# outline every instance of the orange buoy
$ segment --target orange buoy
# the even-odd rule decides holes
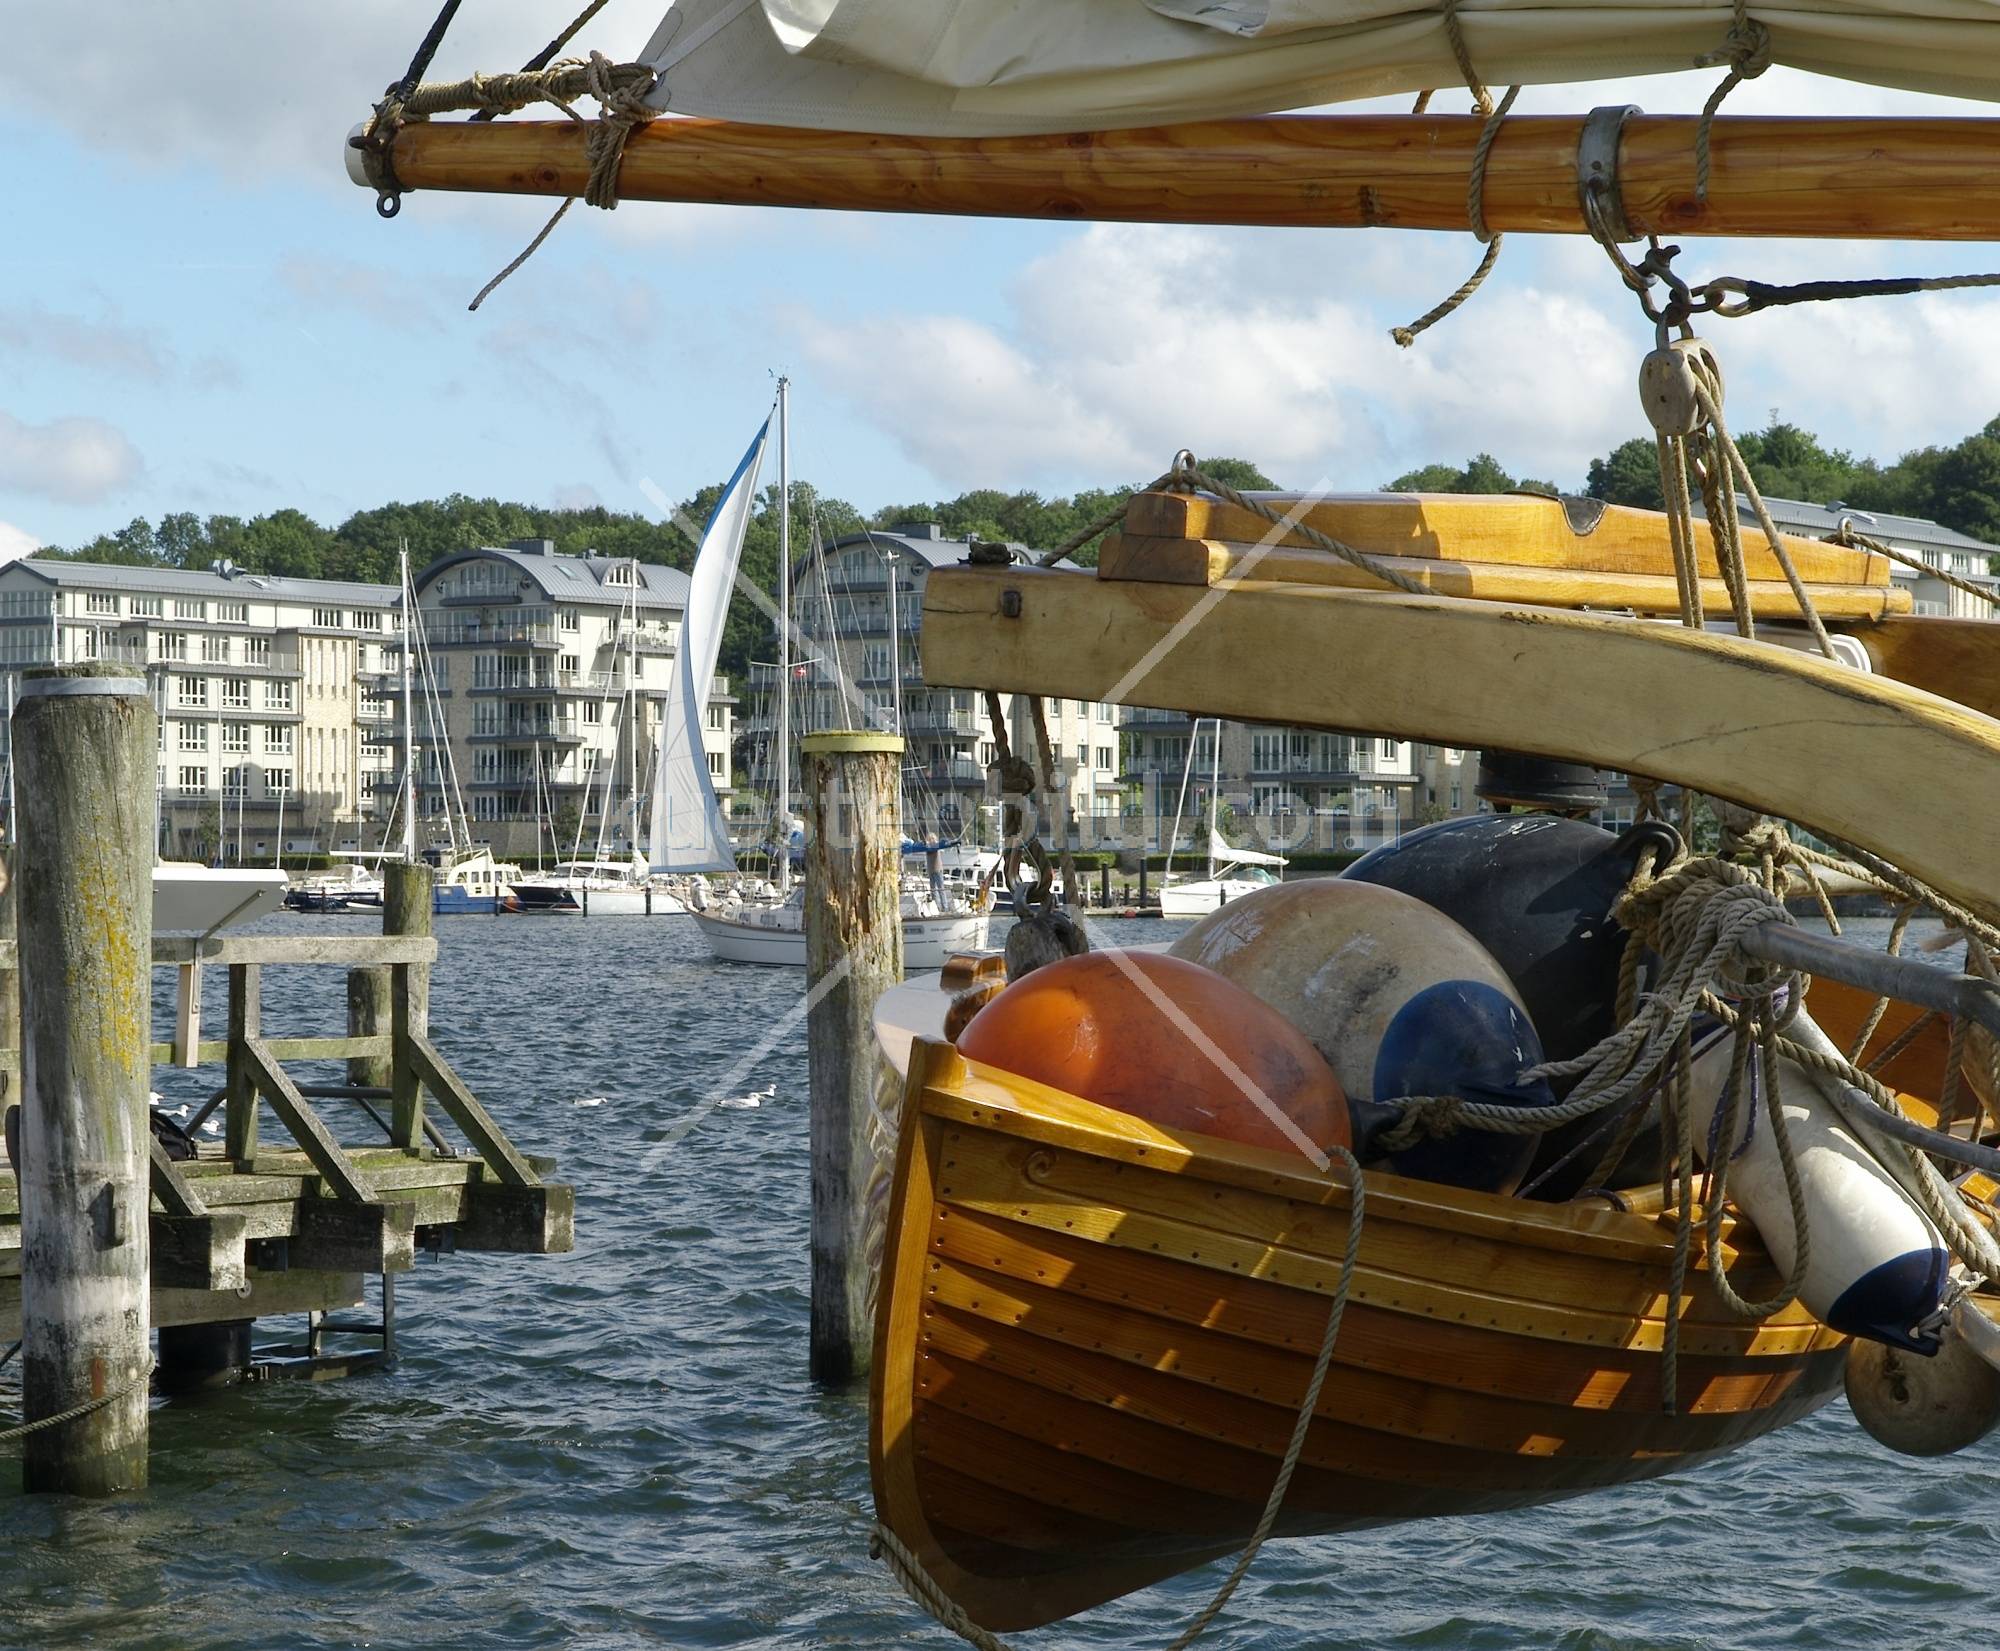
[[[1248,1145],[1298,1151],[1299,1139],[1273,1116],[1274,1109],[1318,1149],[1348,1145],[1351,1139],[1347,1103],[1332,1069],[1307,1038],[1278,1012],[1209,968],[1157,953],[1102,950],[1053,962],[1014,982],[977,1013],[956,1042],[968,1058],[1166,1127],[1203,1133]]]

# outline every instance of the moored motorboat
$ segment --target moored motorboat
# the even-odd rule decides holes
[[[206,933],[240,923],[278,908],[284,901],[288,882],[285,872],[222,866],[213,867],[183,862],[160,862],[153,867],[153,928],[156,933]]]

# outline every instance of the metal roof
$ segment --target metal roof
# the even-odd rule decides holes
[[[904,524],[897,530],[870,530],[840,536],[822,545],[820,553],[824,556],[858,545],[873,544],[883,550],[892,549],[932,567],[960,564],[967,559],[972,540],[944,538],[933,524]],[[1023,545],[1009,543],[1006,547],[1016,562],[1027,561],[1031,554]],[[794,565],[794,581],[811,560],[809,552]]]
[[[1991,555],[2000,552],[2000,545],[1973,538],[1928,519],[1864,510],[1837,502],[1827,505],[1767,496],[1764,501],[1780,528],[1794,528],[1813,537],[1835,533],[1843,520],[1851,520],[1859,531],[1899,547],[1926,546]],[[1756,526],[1756,515],[1746,499],[1739,499],[1739,515],[1746,524]]]
[[[638,607],[684,611],[692,588],[688,574],[676,568],[622,557],[555,555],[550,541],[518,541],[506,547],[475,547],[439,558],[413,578],[418,593],[452,567],[471,560],[496,560],[512,565],[551,601],[624,605],[631,600],[632,586],[608,582],[611,569],[633,566],[640,577]]]
[[[394,585],[295,578],[236,570],[227,574],[212,570],[193,570],[147,565],[84,562],[36,556],[8,564],[7,572],[18,568],[50,585],[69,588],[114,589],[166,595],[282,600],[310,604],[321,603],[395,608],[399,592]]]

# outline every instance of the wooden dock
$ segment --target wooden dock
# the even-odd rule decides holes
[[[253,936],[154,940],[153,965],[180,973],[175,1035],[151,1047],[154,1064],[217,1068],[219,1098],[188,1120],[196,1128],[211,1110],[223,1113],[223,1139],[199,1144],[196,1158],[173,1161],[157,1140],[151,1143],[150,1294],[155,1328],[236,1325],[273,1315],[338,1311],[360,1305],[369,1275],[389,1278],[414,1266],[419,1251],[559,1254],[573,1247],[573,1188],[547,1179],[555,1162],[519,1153],[427,1036],[428,978],[437,943],[429,934],[371,936]],[[262,1017],[261,969],[303,964],[348,971],[386,970],[391,1026],[330,1037],[267,1036]],[[20,1336],[22,1232],[15,1174],[0,1165],[0,1342]],[[300,1086],[286,1070],[286,1062],[336,1060],[384,1062],[391,1085]],[[200,1038],[201,976],[216,967],[229,971],[229,1017],[226,1037]],[[266,1110],[289,1134],[290,1144],[267,1144],[262,1137]],[[8,1050],[7,1101],[17,1094],[18,1054]],[[173,1347],[162,1343],[161,1379],[175,1378]],[[429,918],[428,876],[412,908]],[[18,990],[8,954],[0,992]]]

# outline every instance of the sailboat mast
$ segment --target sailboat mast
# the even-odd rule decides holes
[[[887,575],[887,608],[889,627],[891,686],[893,719],[891,731],[900,736],[902,732],[902,699],[898,599],[898,554],[893,545],[884,556]]]
[[[1214,880],[1217,870],[1215,851],[1218,829],[1219,759],[1221,720],[1216,718],[1212,723],[1211,785],[1209,801],[1209,822],[1207,876],[1210,881]]]
[[[404,719],[405,764],[403,808],[403,859],[406,864],[416,863],[416,769],[418,754],[415,736],[415,722],[410,665],[416,620],[406,540],[399,548],[399,569],[401,581],[403,632],[400,660],[400,682]]]
[[[779,491],[779,545],[777,574],[779,615],[779,653],[776,734],[777,745],[776,828],[778,839],[778,889],[789,892],[791,882],[790,851],[790,728],[789,705],[791,646],[790,585],[788,378],[778,378]]]

